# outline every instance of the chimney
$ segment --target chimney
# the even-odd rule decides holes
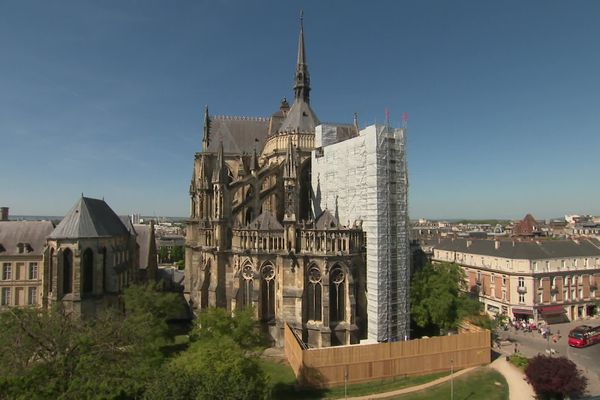
[[[500,242],[499,240],[495,240],[495,249],[498,250],[500,246]]]
[[[7,207],[0,207],[0,221],[8,221],[9,215],[9,208]]]

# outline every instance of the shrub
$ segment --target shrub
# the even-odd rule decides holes
[[[540,398],[545,399],[555,398],[560,399],[567,397],[574,397],[582,395],[585,391],[587,386],[587,380],[573,362],[564,357],[551,357],[544,355],[537,355],[529,361],[529,363],[525,369],[525,373],[529,382],[533,387],[536,393]]]

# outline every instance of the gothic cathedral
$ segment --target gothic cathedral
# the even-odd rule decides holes
[[[185,294],[195,312],[208,307],[224,307],[231,311],[253,305],[257,318],[278,347],[283,345],[283,329],[286,322],[311,348],[356,343],[367,334],[365,237],[360,220],[343,224],[338,219],[335,205],[315,215],[313,204],[315,192],[311,186],[311,153],[314,149],[315,127],[321,123],[310,105],[310,79],[306,62],[303,27],[301,21],[294,86],[294,100],[291,108],[284,98],[277,112],[266,118],[222,116],[212,116],[205,109],[202,151],[195,154],[194,166],[190,189],[191,207],[186,242]],[[356,123],[338,126],[350,136],[359,135]]]

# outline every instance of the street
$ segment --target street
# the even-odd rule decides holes
[[[508,331],[502,331],[499,333],[501,341],[509,340],[514,343],[508,344],[505,343],[502,347],[502,352],[506,354],[510,354],[514,352],[515,347],[514,342],[516,342],[518,351],[529,358],[539,354],[547,354],[547,350],[549,351],[554,350],[556,356],[564,356],[576,363],[578,367],[582,370],[588,379],[588,394],[591,396],[600,396],[600,344],[595,345],[579,349],[568,346],[568,334],[570,330],[579,325],[600,325],[600,319],[596,318],[582,321],[550,325],[553,335],[560,331],[560,337],[555,344],[552,339],[546,340],[536,331],[532,332],[516,331],[512,329]]]

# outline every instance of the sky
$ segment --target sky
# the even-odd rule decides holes
[[[64,215],[81,195],[105,199],[117,213],[165,216],[188,216],[189,191],[194,155],[201,147],[204,105],[215,115],[268,116],[277,110],[281,97],[293,98],[292,90],[300,12],[303,8],[307,57],[311,78],[311,105],[322,122],[350,122],[357,111],[361,127],[385,120],[385,108],[390,110],[392,125],[400,125],[403,111],[408,114],[409,217],[414,218],[522,218],[527,212],[542,219],[574,213],[600,215],[600,130],[600,1],[460,1],[434,0],[357,2],[337,1],[186,1],[84,0],[62,1],[0,0],[0,205],[11,207],[11,215]]]

